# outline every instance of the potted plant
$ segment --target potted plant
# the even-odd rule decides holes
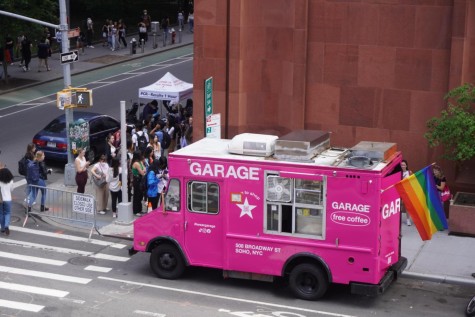
[[[450,91],[445,97],[448,102],[447,108],[441,112],[441,115],[430,119],[427,123],[428,132],[424,136],[428,141],[430,147],[443,146],[443,158],[450,160],[455,161],[458,170],[463,170],[465,163],[475,157],[475,85],[467,83]],[[455,195],[453,200],[450,205],[450,211],[449,228],[450,232],[475,235],[475,193],[468,193],[460,192]]]

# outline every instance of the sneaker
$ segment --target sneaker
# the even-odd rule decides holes
[[[5,228],[5,233],[7,236],[11,233],[10,232],[9,228]]]
[[[28,71],[27,70],[27,67],[25,66],[22,67],[24,72]]]
[[[91,45],[91,46],[88,47],[93,48],[95,47]]]
[[[407,226],[411,226],[412,224],[410,219],[407,219],[406,222]]]
[[[140,217],[143,215],[141,213],[137,213],[133,215],[136,217]]]
[[[116,212],[113,212],[113,216],[112,214],[113,218],[114,218],[118,217],[117,216]]]
[[[44,206],[43,204],[40,208],[40,212],[49,211],[49,208]]]
[[[104,215],[107,213],[103,210],[102,210],[98,212],[99,214]]]

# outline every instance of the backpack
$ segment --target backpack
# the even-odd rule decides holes
[[[145,150],[148,144],[148,142],[144,132],[142,130],[142,135],[140,135],[137,133],[136,132],[137,140],[137,146],[139,150],[143,153]]]
[[[171,138],[167,131],[163,131],[163,137],[161,143],[161,148],[165,150],[169,148],[171,142]]]
[[[26,177],[27,175],[28,163],[28,159],[24,156],[18,161],[18,173],[21,175]]]
[[[39,166],[37,166],[38,164],[34,161],[29,161],[28,166],[27,175],[27,179],[29,183],[35,183],[39,181],[40,177],[39,170]]]

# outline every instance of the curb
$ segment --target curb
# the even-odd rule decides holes
[[[414,279],[423,280],[439,283],[444,283],[449,284],[469,286],[475,286],[475,278],[449,277],[451,276],[441,275],[431,274],[412,272],[402,272],[401,277]]]

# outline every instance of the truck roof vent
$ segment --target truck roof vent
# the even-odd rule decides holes
[[[330,133],[326,131],[314,130],[298,130],[289,133],[279,138],[276,142],[275,156],[277,159],[302,162],[308,162],[317,155],[330,148]]]
[[[243,133],[233,137],[228,146],[229,153],[247,155],[257,156],[261,156],[265,157],[273,155],[275,147],[275,142],[278,138],[278,136],[261,134]]]

